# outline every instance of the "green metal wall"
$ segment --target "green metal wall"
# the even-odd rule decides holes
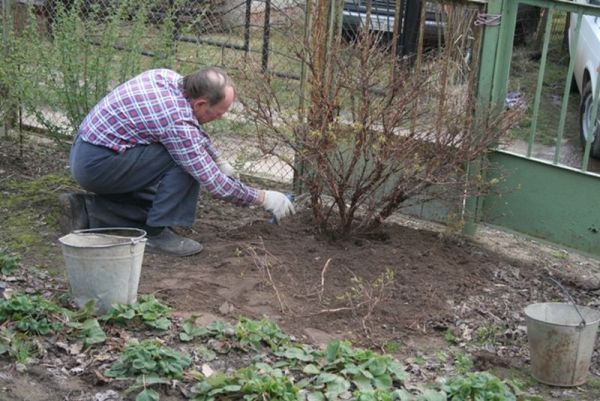
[[[491,167],[488,173],[490,178],[498,178],[501,182],[493,194],[484,198],[481,217],[483,221],[523,233],[528,235],[589,253],[600,257],[600,183],[598,175],[558,166],[538,160],[529,159],[506,152],[496,151],[490,157]]]

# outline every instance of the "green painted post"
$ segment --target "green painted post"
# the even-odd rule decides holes
[[[554,12],[554,7],[549,7],[544,32],[542,55],[540,61],[540,70],[539,70],[535,96],[534,99],[531,130],[528,143],[527,157],[531,157],[536,133],[538,116],[544,77],[550,38],[551,34],[553,16]]]
[[[477,89],[476,102],[473,132],[477,132],[478,128],[485,126],[489,111],[489,107],[492,96],[493,81],[495,72],[496,58],[498,51],[500,32],[500,25],[484,25],[482,42],[479,60],[480,60]],[[481,207],[481,202],[477,196],[471,195],[465,199],[462,214],[464,222],[463,232],[468,235],[472,235],[475,233],[479,210]],[[467,181],[471,181],[481,174],[481,160],[476,160],[468,163],[466,170],[466,177]],[[488,16],[493,15],[501,15],[504,2],[501,0],[489,0],[485,11]]]
[[[495,111],[504,107],[510,72],[512,53],[518,6],[519,2],[516,0],[505,0],[502,10],[502,16],[499,35],[499,40],[495,62],[494,74],[492,86],[492,90],[491,105]]]

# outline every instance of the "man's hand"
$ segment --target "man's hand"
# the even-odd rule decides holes
[[[221,171],[226,175],[230,177],[236,178],[240,178],[238,173],[233,166],[226,161],[224,160],[218,160],[217,164]]]
[[[266,190],[268,191],[264,191],[264,196],[263,207],[268,211],[272,213],[277,221],[278,221],[282,218],[295,213],[294,207],[291,201],[287,196],[280,192]]]

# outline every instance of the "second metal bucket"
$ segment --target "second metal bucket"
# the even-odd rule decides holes
[[[600,312],[594,309],[567,303],[538,303],[530,305],[525,308],[527,331],[531,357],[532,374],[535,379],[543,383],[558,386],[577,386],[586,382],[590,365],[600,317]]]

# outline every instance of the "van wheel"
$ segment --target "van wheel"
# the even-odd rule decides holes
[[[594,125],[591,120],[593,100],[592,87],[591,80],[585,85],[580,106],[580,138],[582,146],[585,148],[587,138],[593,138],[593,141],[591,145],[590,156],[600,159],[600,109],[596,116],[596,126],[594,132],[592,132]]]

